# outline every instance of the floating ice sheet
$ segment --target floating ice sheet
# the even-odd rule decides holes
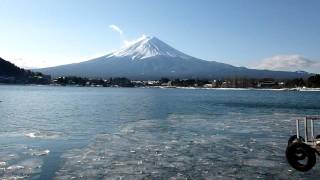
[[[36,132],[31,132],[25,133],[25,136],[31,138],[47,139],[55,139],[61,137],[61,133],[57,132],[53,132],[47,131],[48,132],[42,131],[44,132],[38,131],[34,131]]]
[[[44,150],[33,148],[29,148],[21,145],[17,145],[12,147],[10,146],[4,148],[0,148],[0,175],[1,179],[27,179],[32,177],[35,178],[40,175],[41,169],[43,162],[42,156],[48,155],[49,151],[50,150]]]
[[[271,131],[269,122],[262,120],[258,122],[251,119],[245,123],[225,120],[223,124],[220,120],[212,121],[205,119],[200,116],[183,116],[173,115],[165,120],[141,120],[136,122],[132,122],[122,125],[119,132],[114,134],[100,134],[86,148],[71,150],[63,155],[65,162],[61,168],[56,174],[56,179],[75,178],[93,179],[97,178],[116,179],[215,179],[225,178],[227,179],[240,178],[274,178],[301,177],[298,173],[292,172],[285,159],[283,150],[285,149],[286,143],[282,139],[273,137],[272,135],[281,135],[281,131]],[[237,126],[240,130],[236,131]]]

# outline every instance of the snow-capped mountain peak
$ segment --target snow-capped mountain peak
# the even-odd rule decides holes
[[[133,60],[140,60],[155,56],[160,56],[179,57],[185,59],[191,58],[191,57],[173,48],[167,44],[155,37],[149,36],[142,36],[144,37],[138,39],[137,41],[121,50],[114,52],[108,56],[106,57],[129,57]]]
[[[141,38],[132,42],[128,46],[121,50],[84,62],[59,66],[36,70],[45,74],[49,74],[55,77],[64,76],[77,76],[97,78],[124,77],[135,80],[156,80],[164,77],[186,79],[221,79],[233,77],[242,77],[258,79],[267,78],[283,79],[300,78],[306,78],[310,74],[292,72],[276,71],[249,69],[241,67],[237,67],[230,65],[213,61],[207,61],[189,56],[171,47],[157,38],[153,37],[144,36]]]

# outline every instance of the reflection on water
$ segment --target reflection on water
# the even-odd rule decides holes
[[[245,178],[296,179],[303,178],[308,179],[318,177],[320,172],[317,166],[311,171],[303,174],[295,171],[286,162],[284,153],[288,137],[293,133],[295,127],[293,120],[307,114],[318,114],[320,109],[320,93],[315,92],[241,91],[232,90],[224,91],[208,90],[156,89],[79,88],[62,87],[0,86],[0,121],[0,177],[5,178],[57,179],[175,179],[230,179]]]

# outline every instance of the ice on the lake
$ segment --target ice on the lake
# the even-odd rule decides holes
[[[47,139],[55,139],[60,137],[61,135],[62,134],[57,132],[53,132],[47,131],[48,132],[42,131],[44,132],[37,131],[35,132],[31,132],[25,133],[25,136],[31,138]]]
[[[11,165],[4,169],[4,171],[2,175],[1,176],[5,179],[14,179],[17,177],[23,178],[27,178],[36,173],[40,173],[41,169],[42,161],[38,159],[28,159],[24,160],[15,164]]]
[[[2,116],[0,138],[1,142],[0,151],[0,179],[13,179],[17,178],[32,179],[49,179],[53,176],[57,179],[260,179],[313,179],[320,176],[320,167],[316,165],[312,171],[305,173],[300,173],[290,167],[285,158],[285,150],[289,136],[294,134],[295,126],[294,120],[307,114],[317,114],[320,106],[316,104],[320,96],[313,94],[300,93],[286,96],[293,93],[279,92],[275,93],[258,91],[241,91],[243,92],[197,90],[193,92],[180,90],[136,89],[105,89],[95,89],[61,88],[51,91],[46,89],[40,97],[38,91],[31,88],[31,96],[25,96],[25,91],[15,91],[19,96],[11,96],[13,88],[9,87],[5,97],[15,98],[19,101],[11,100],[11,105],[0,108]],[[16,144],[22,144],[22,146],[8,147]]]
[[[34,156],[44,156],[49,154],[50,152],[51,151],[47,149],[43,150],[32,148],[28,148],[29,151],[27,153]]]
[[[4,161],[0,161],[0,167],[6,166],[6,162]]]
[[[24,169],[24,166],[17,165],[14,165],[10,166],[6,169],[9,170],[15,170]]]
[[[0,175],[1,179],[26,179],[31,177],[35,177],[40,174],[43,161],[41,157],[40,159],[40,154],[34,154],[37,153],[49,153],[48,150],[33,150],[29,148],[22,146],[17,145],[17,146],[10,147],[0,148]]]
[[[22,178],[26,178],[36,175],[34,174],[38,174],[41,172],[42,160],[33,158],[29,159],[23,160],[11,165],[6,165],[2,167],[0,173],[0,177],[3,179],[11,179]]]
[[[272,136],[282,133],[280,130],[272,130],[267,122],[261,121],[257,122],[252,120],[235,122],[237,121],[220,120],[210,121],[199,116],[183,116],[173,115],[165,120],[142,120],[135,122],[130,122],[121,126],[118,133],[110,134],[101,134],[96,137],[93,142],[83,149],[75,149],[68,152],[63,155],[65,162],[62,167],[56,174],[56,179],[65,179],[65,177],[69,177],[89,179],[99,178],[116,179],[208,179],[218,179],[222,177],[227,179],[240,178],[286,178],[290,172],[284,156],[283,149],[287,143]]]

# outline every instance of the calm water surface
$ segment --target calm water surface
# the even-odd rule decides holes
[[[294,119],[309,115],[318,115],[320,111],[320,92],[294,92],[251,90],[210,90],[184,89],[104,88],[31,86],[8,86],[0,85],[0,178],[51,179],[205,179],[302,179],[314,179],[320,176],[319,162],[309,173],[300,173],[292,169],[286,162],[284,154],[288,137],[294,133]]]

